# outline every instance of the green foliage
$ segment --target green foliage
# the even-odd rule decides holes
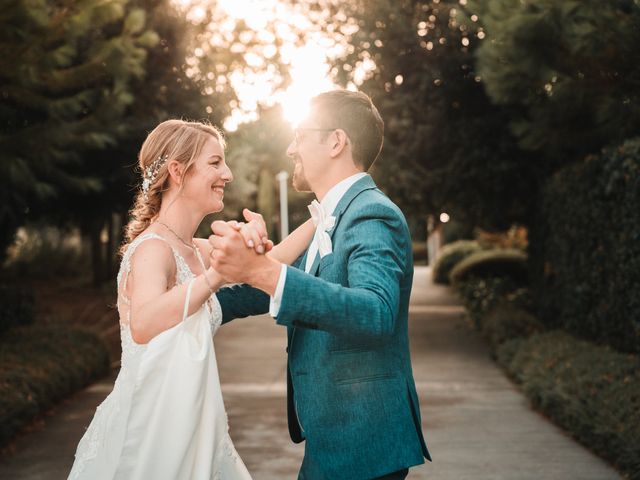
[[[481,250],[481,248],[477,242],[472,240],[460,240],[443,246],[441,251],[433,267],[433,282],[440,284],[449,284],[449,276],[452,269],[461,261],[470,255]]]
[[[640,127],[640,63],[631,59],[637,59],[637,46],[640,41],[640,7],[635,0],[620,0],[605,2],[598,0],[526,0],[472,0],[469,7],[477,12],[490,40],[482,43],[478,51],[477,67],[491,99],[497,103],[512,108],[511,129],[524,149],[546,154],[553,169],[613,143],[617,143],[637,133]]]
[[[474,239],[474,229],[472,224],[455,219],[454,219],[442,225],[442,242],[444,245],[460,240]]]
[[[101,191],[101,181],[94,175],[76,171],[83,163],[83,152],[113,145],[123,126],[119,120],[133,100],[131,89],[133,80],[143,77],[147,50],[137,42],[143,32],[142,18],[138,18],[138,28],[127,31],[123,26],[129,6],[129,0],[114,0],[107,2],[96,0],[67,4],[52,1],[30,2],[24,0],[12,2],[4,12],[4,25],[12,25],[0,31],[0,90],[3,100],[0,110],[0,166],[1,192],[0,230],[7,233],[0,245],[2,251],[27,212],[35,203],[48,201],[65,191],[80,193]]]
[[[506,248],[526,251],[528,247],[528,232],[526,228],[516,225],[512,225],[507,231],[491,232],[480,229],[476,229],[476,239],[481,246],[486,249]]]
[[[509,340],[517,338],[525,338],[537,333],[544,331],[544,327],[540,321],[533,315],[522,307],[517,305],[518,301],[512,295],[512,299],[506,298],[486,313],[486,314],[481,320],[481,330],[483,335],[489,343],[491,350],[495,353],[500,345]]]
[[[376,70],[362,85],[362,89],[372,96],[386,122],[384,147],[381,158],[371,171],[386,192],[409,214],[448,212],[454,218],[489,228],[505,228],[515,221],[527,221],[536,186],[537,165],[529,155],[520,151],[508,127],[509,110],[493,105],[487,96],[475,66],[475,50],[484,40],[478,24],[464,16],[458,1],[433,1],[360,0],[349,3],[346,14],[358,26],[350,41],[351,53],[337,62],[335,71],[339,81],[346,83],[354,78],[358,66],[370,58],[376,63]]]
[[[502,345],[498,351],[498,360],[521,386],[534,405],[567,430],[590,449],[610,461],[631,479],[640,480],[640,365],[640,360],[637,355],[621,354],[610,349],[579,340],[563,332],[553,331],[548,333],[510,341]]]
[[[137,153],[146,135],[160,122],[169,118],[207,119],[218,124],[228,114],[234,91],[224,74],[217,76],[217,72],[243,67],[241,54],[230,52],[229,46],[244,30],[239,28],[231,37],[218,35],[222,44],[213,44],[209,23],[193,23],[173,0],[93,0],[68,4],[46,0],[35,2],[16,0],[3,14],[9,28],[0,33],[0,52],[6,53],[0,61],[0,92],[6,100],[0,107],[0,121],[2,125],[0,163],[0,257],[4,254],[5,246],[13,241],[15,229],[26,222],[46,218],[49,223],[78,227],[92,242],[94,278],[97,282],[112,277],[115,253],[120,242],[118,223],[123,223],[140,179],[135,168]],[[110,233],[107,248],[100,243],[100,233],[105,226]],[[203,48],[207,54],[199,57],[194,52]]]
[[[454,285],[470,315],[473,322],[476,327],[481,328],[484,316],[493,308],[500,303],[507,301],[519,306],[523,307],[529,304],[529,291],[509,277],[479,277],[471,276],[462,281],[458,282]]]
[[[116,25],[125,32],[137,35],[138,43],[145,53],[141,63],[143,69],[142,74],[131,79],[127,85],[132,95],[122,115],[112,122],[119,127],[114,142],[97,148],[92,148],[84,154],[85,161],[73,170],[82,177],[94,176],[100,179],[101,191],[78,192],[66,189],[57,198],[55,203],[41,206],[32,216],[42,216],[60,223],[70,223],[81,227],[85,235],[93,229],[102,229],[113,213],[125,214],[130,207],[140,181],[139,173],[135,167],[138,151],[148,133],[159,123],[170,118],[207,119],[218,124],[228,111],[228,102],[232,97],[230,87],[220,90],[215,97],[205,97],[203,82],[187,75],[185,59],[193,50],[194,37],[200,33],[196,27],[187,21],[170,0],[129,0],[125,17]],[[212,55],[211,61],[219,61],[219,56]],[[103,128],[111,128],[111,124],[104,124]]]
[[[493,249],[491,250],[484,250],[473,253],[455,265],[451,271],[450,276],[451,283],[455,283],[463,281],[471,277],[480,277],[484,278],[495,277],[508,277],[523,284],[526,280],[527,276],[526,264],[527,258],[527,254],[518,249]]]
[[[34,417],[51,407],[58,401],[83,387],[93,380],[107,373],[109,366],[108,353],[104,344],[95,334],[62,326],[30,326],[11,329],[0,340],[0,445],[4,445],[23,427],[32,421]]]
[[[640,139],[634,139],[562,170],[549,181],[544,191],[539,227],[540,237],[532,254],[536,271],[536,288],[539,300],[541,318],[551,326],[557,326],[597,342],[605,342],[623,351],[640,352],[640,223]]]
[[[34,320],[34,298],[33,291],[29,289],[16,287],[7,285],[0,285],[0,336],[13,327],[32,324]]]

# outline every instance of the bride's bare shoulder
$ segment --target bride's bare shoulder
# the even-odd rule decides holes
[[[171,273],[175,270],[175,261],[172,249],[168,242],[154,232],[143,232],[140,236],[142,241],[138,241],[131,255],[131,263],[134,270],[137,266],[140,269],[147,270],[151,269],[156,271],[161,270]]]

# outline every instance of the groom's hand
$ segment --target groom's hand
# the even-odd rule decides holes
[[[211,266],[228,281],[236,283],[247,283],[273,296],[280,274],[281,264],[267,256],[258,254],[255,250],[246,247],[244,238],[238,230],[226,222],[218,221],[212,223],[213,235],[208,238],[212,248],[211,255]]]

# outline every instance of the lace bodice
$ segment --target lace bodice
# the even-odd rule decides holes
[[[121,363],[123,367],[131,357],[144,350],[146,345],[136,343],[133,339],[130,329],[130,301],[126,294],[126,285],[131,269],[131,259],[138,246],[146,240],[157,239],[166,242],[171,249],[176,263],[176,284],[181,285],[187,283],[196,276],[189,267],[186,261],[174,247],[163,237],[154,233],[148,233],[139,236],[129,245],[122,259],[117,278],[118,304],[118,309],[120,313],[120,322],[122,353]],[[219,302],[214,294],[210,296],[203,306],[208,311],[213,336],[222,323],[222,314]]]

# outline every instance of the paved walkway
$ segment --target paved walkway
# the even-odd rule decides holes
[[[491,360],[484,344],[465,322],[463,310],[447,289],[429,284],[428,269],[418,266],[412,299],[410,332],[414,372],[421,403],[425,436],[435,462],[412,469],[408,479],[451,480],[604,480],[621,478],[614,470],[529,407],[526,399]],[[224,396],[231,424],[231,434],[238,450],[256,480],[279,480],[294,479],[303,454],[303,445],[293,445],[288,439],[285,410],[285,331],[265,316],[237,321],[222,329],[216,339],[216,345]],[[96,406],[112,388],[113,376],[83,391],[56,409],[40,431],[23,436],[16,444],[16,453],[0,462],[0,478],[16,480],[66,479],[76,445]]]

